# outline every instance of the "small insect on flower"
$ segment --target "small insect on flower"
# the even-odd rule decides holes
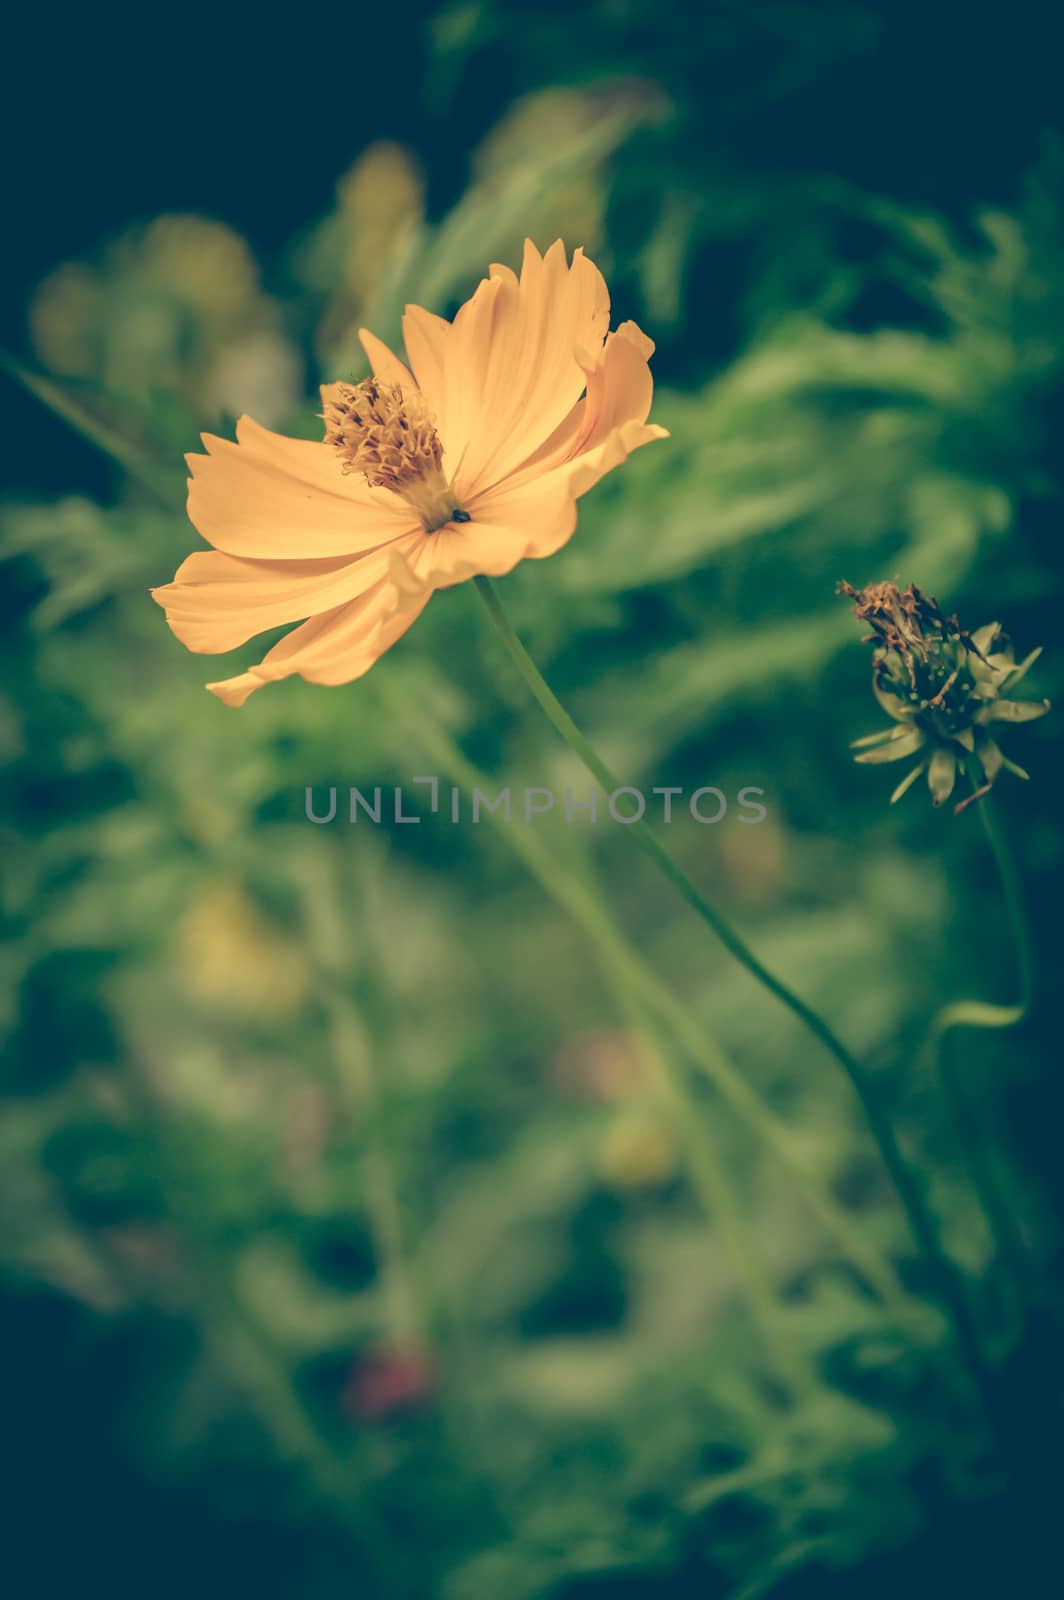
[[[630,321],[609,332],[610,296],[600,272],[577,248],[570,263],[560,240],[543,255],[527,241],[521,274],[496,264],[452,321],[409,305],[402,323],[408,366],[367,330],[359,335],[375,375],[358,382],[323,386],[323,441],[290,440],[241,417],[235,443],[204,435],[206,455],[190,455],[189,518],[214,550],[191,554],[170,583],[152,591],[175,635],[193,652],[223,653],[280,624],[301,622],[248,671],[206,686],[225,704],[239,706],[262,685],[294,675],[319,684],[341,685],[361,676],[411,625],[434,592],[476,575],[500,576],[524,559],[550,556],[564,545],[575,529],[577,499],[637,448],[667,433],[650,422],[652,342]]]
[[[1005,698],[1042,652],[1038,647],[1017,665],[1011,644],[996,621],[969,633],[913,584],[902,590],[893,582],[873,583],[860,590],[843,581],[837,589],[854,601],[854,613],[873,630],[865,639],[873,644],[873,693],[895,725],[854,742],[857,762],[875,764],[898,761],[915,754],[920,758],[893,792],[890,803],[896,802],[925,771],[935,806],[951,798],[959,768],[968,768],[974,791],[954,807],[956,814],[987,793],[1003,768],[1026,780],[1028,774],[1003,754],[991,733],[993,724],[1027,722],[1049,711],[1049,700],[1022,701]]]

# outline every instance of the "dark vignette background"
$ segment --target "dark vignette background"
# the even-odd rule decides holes
[[[294,228],[325,210],[336,174],[373,138],[399,138],[418,152],[428,173],[430,213],[442,216],[465,186],[469,152],[515,94],[544,82],[646,69],[688,108],[692,142],[743,175],[832,176],[903,202],[932,207],[963,228],[977,203],[1011,204],[1047,130],[1060,126],[1060,57],[1048,7],[1036,0],[985,7],[872,0],[860,5],[823,3],[823,56],[801,67],[779,58],[776,27],[758,39],[759,5],[675,4],[610,8],[599,29],[569,3],[506,6],[506,23],[469,61],[458,81],[435,93],[421,31],[430,6],[162,9],[28,8],[8,27],[3,139],[7,171],[2,345],[23,353],[25,305],[31,287],[58,262],[90,253],[101,238],[140,217],[181,209],[222,217],[245,235],[264,263]],[[208,1503],[183,1503],[132,1478],[113,1442],[115,1397],[137,1392],[136,1330],[115,1339],[78,1326],[84,1314],[43,1295],[4,1302],[0,1411],[19,1452],[8,1494],[8,1560],[29,1574],[21,1594],[62,1594],[107,1553],[113,1595],[182,1595],[208,1571],[232,1571],[238,1588],[280,1600],[308,1581],[304,1557],[257,1519],[250,1483],[246,1519],[218,1524]],[[109,468],[96,453],[5,381],[9,475],[19,491],[108,493]],[[749,263],[739,247],[700,256],[693,291],[715,310],[661,348],[657,376],[673,383],[731,353],[729,334]],[[969,1548],[971,1581],[1011,1583],[1007,1563],[970,1520],[903,1560],[882,1563],[862,1585],[864,1595],[892,1594],[917,1571],[930,1575],[958,1536]],[[718,55],[720,78],[698,78],[708,56],[690,44],[706,28],[728,36],[740,11],[748,18]],[[1051,1176],[1052,1158],[1028,1127],[1032,1156]],[[850,1593],[845,1579],[816,1587],[817,1600]],[[327,1572],[332,1558],[325,1536],[314,1560]],[[863,308],[873,324],[882,307]]]
[[[688,108],[691,141],[740,174],[774,177],[826,175],[964,222],[974,204],[1010,204],[1048,129],[1061,124],[1059,57],[1050,8],[1036,0],[984,7],[913,0],[820,0],[822,48],[803,61],[786,58],[786,6],[673,0],[662,6],[576,7],[564,0],[501,4],[494,13],[505,21],[444,92],[431,81],[423,29],[438,7],[411,0],[394,6],[116,8],[26,7],[8,31],[9,63],[2,111],[7,172],[2,341],[6,349],[22,347],[26,295],[51,267],[90,252],[101,238],[141,217],[185,209],[226,219],[263,258],[329,204],[334,176],[374,138],[398,138],[414,147],[426,167],[431,215],[443,215],[463,189],[471,151],[514,95],[547,83],[647,70]],[[26,487],[98,486],[103,469],[92,453],[22,399],[16,401],[14,479]],[[698,367],[706,352],[697,343],[727,339],[728,309],[743,281],[744,262],[731,258],[701,261],[699,288],[720,312],[685,334],[673,365]],[[721,40],[711,55],[702,47],[707,36]],[[658,358],[663,380],[675,374]]]

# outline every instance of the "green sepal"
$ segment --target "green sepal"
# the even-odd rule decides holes
[[[1031,651],[1006,677],[1000,685],[1002,691],[1011,690],[1021,679],[1042,653],[1044,647],[1038,646]]]
[[[927,740],[927,735],[923,730],[916,728],[902,730],[900,735],[878,748],[867,750],[856,756],[854,761],[864,764],[877,764],[893,762],[904,758],[921,749]]]
[[[997,622],[991,622],[980,627],[970,635],[971,640],[979,654],[985,658],[990,654],[990,647],[1001,631],[1000,626]]]
[[[932,754],[928,768],[928,783],[936,807],[948,800],[953,791],[956,782],[957,768],[957,758],[951,750],[940,746]]]
[[[850,749],[856,749],[869,748],[891,740],[898,736],[898,728],[892,727],[857,739],[851,742]]]
[[[896,804],[927,768],[927,762],[923,761],[917,764],[901,781],[896,787],[890,797],[890,804]]]
[[[976,754],[987,782],[993,785],[1002,768],[1003,764],[1003,755],[996,743],[989,735],[981,735],[976,747]]]
[[[990,706],[986,720],[1019,723],[1034,720],[1046,714],[1050,709],[1050,703],[1047,699],[1040,701],[1020,701],[998,700]]]
[[[908,721],[915,715],[919,708],[891,691],[884,688],[873,677],[873,692],[880,705],[888,715],[898,721]]]

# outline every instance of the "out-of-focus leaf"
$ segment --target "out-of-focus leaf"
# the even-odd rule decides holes
[[[33,372],[5,356],[0,356],[4,369],[37,399],[166,504],[172,503],[180,497],[180,468],[156,446],[153,450],[144,440],[143,417],[137,415],[138,408],[127,400],[103,392],[93,383],[75,387]]]

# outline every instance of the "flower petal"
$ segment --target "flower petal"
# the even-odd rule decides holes
[[[408,505],[385,489],[372,489],[358,474],[342,475],[330,446],[312,441],[285,439],[242,417],[237,426],[237,443],[204,434],[207,455],[189,455],[190,477],[187,515],[205,539],[218,549],[234,556],[256,559],[307,559],[360,554],[413,530],[419,523]]]
[[[415,381],[410,370],[389,348],[386,344],[369,330],[360,329],[358,337],[369,360],[375,377],[381,381],[398,385],[404,389],[414,385]]]
[[[451,325],[443,318],[416,305],[406,306],[402,324],[404,343],[414,377],[424,396],[446,449],[445,402],[445,373],[446,349],[451,333]]]
[[[574,496],[563,481],[543,482],[509,497],[501,493],[478,504],[472,520],[465,524],[450,524],[425,538],[410,557],[410,564],[420,580],[437,588],[450,587],[474,575],[502,576],[511,571],[522,559],[544,557],[555,552],[569,539],[576,525],[577,514]]]
[[[613,429],[599,442],[548,474],[548,479],[558,477],[566,481],[572,494],[578,498],[599,482],[602,477],[619,465],[635,450],[648,443],[669,437],[668,430],[658,425],[632,419]]]
[[[496,436],[495,421],[487,414],[483,402],[484,387],[490,370],[498,370],[494,331],[497,302],[508,286],[502,278],[483,279],[470,299],[459,309],[445,341],[442,398],[437,414],[437,431],[443,446],[446,472],[452,478],[462,473],[461,485],[455,485],[461,495],[472,480],[468,461],[479,460]]]
[[[587,385],[586,361],[597,357],[609,327],[609,292],[599,270],[577,248],[569,265],[563,243],[557,240],[543,256],[526,240],[520,281],[508,268],[493,266],[491,280],[499,284],[491,333],[491,361],[482,378],[477,430],[463,464],[463,492],[467,483],[471,492],[498,482],[544,443],[565,419]]]
[[[256,634],[286,623],[300,621],[352,600],[372,586],[390,569],[393,546],[359,558],[269,562],[243,559],[213,551],[196,553],[186,559],[170,583],[152,591],[153,598],[164,608],[171,630],[185,646],[196,653],[221,653],[238,647]]]
[[[653,396],[653,383],[649,368],[649,360],[655,349],[653,341],[632,321],[627,321],[608,337],[601,355],[587,370],[587,408],[584,447],[595,444],[614,428],[630,420],[645,422],[650,410]]]
[[[464,524],[450,523],[415,546],[409,560],[418,579],[435,587],[449,587],[475,574],[504,576],[522,559],[541,559],[556,553],[572,535],[577,521],[576,500],[637,447],[665,435],[665,430],[633,421],[613,431],[594,449],[545,473],[530,476],[517,485],[509,479],[466,503],[471,520]]]
[[[339,470],[335,451],[323,441],[294,438],[268,430],[249,416],[243,414],[237,421],[235,429],[237,444],[249,457],[253,457],[305,484],[328,494],[338,494],[354,503],[372,506],[393,503],[392,499],[380,501],[377,494],[359,474],[345,475]],[[322,385],[320,391],[323,402],[336,385]],[[228,441],[218,440],[228,451],[236,448]]]
[[[520,279],[506,266],[494,265],[450,324],[416,307],[407,307],[403,333],[414,374],[436,419],[449,475],[458,474],[458,490],[464,498],[498,480],[533,453],[558,428],[577,401],[587,381],[576,354],[600,348],[608,326],[610,297],[600,273],[578,248],[570,265],[560,240],[543,255],[527,240]]]
[[[265,684],[297,674],[309,682],[334,686],[358,679],[405,633],[429,601],[430,590],[402,599],[388,579],[383,579],[354,601],[311,618],[276,644],[257,666],[233,678],[208,684],[207,688],[227,705],[241,707],[250,695]]]
[[[644,423],[652,403],[653,383],[648,364],[655,344],[630,320],[608,336],[602,351],[595,357],[584,355],[580,359],[587,381],[587,397],[578,402],[543,444],[506,477],[509,485],[516,486],[602,443],[611,431],[630,421]],[[659,429],[653,437],[667,437],[667,430]]]

